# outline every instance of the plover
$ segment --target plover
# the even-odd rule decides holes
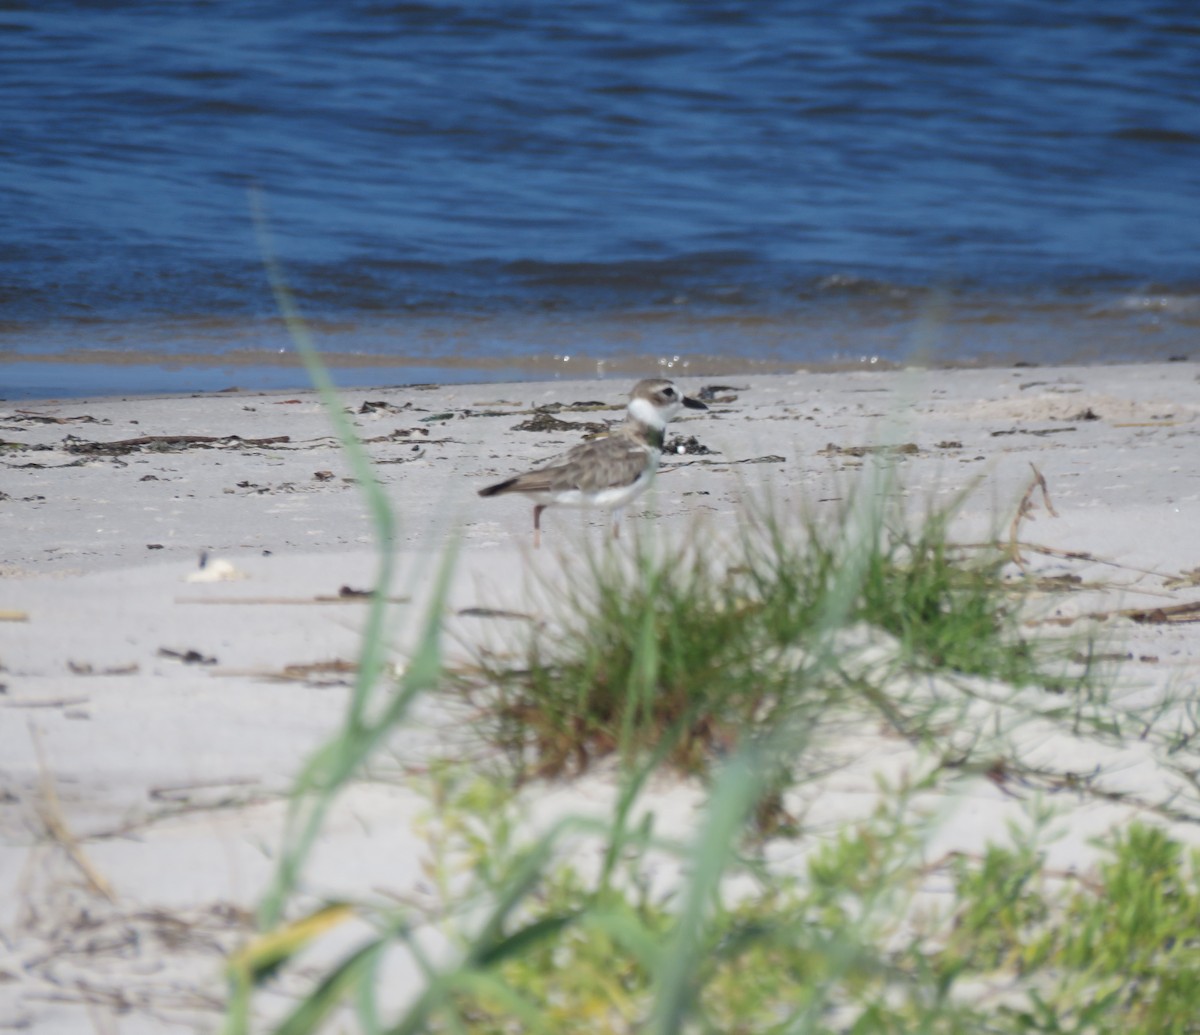
[[[704,403],[685,396],[670,380],[645,378],[632,388],[625,422],[603,437],[585,441],[543,466],[479,490],[479,496],[487,497],[519,492],[533,500],[534,547],[540,546],[540,521],[542,512],[550,506],[597,507],[611,511],[613,535],[618,535],[622,508],[650,486],[663,448],[666,424],[686,408],[708,410]]]

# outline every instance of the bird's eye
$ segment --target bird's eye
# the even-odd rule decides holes
[[[663,395],[668,398],[673,398],[676,394],[674,389],[671,387],[667,387],[663,389]]]

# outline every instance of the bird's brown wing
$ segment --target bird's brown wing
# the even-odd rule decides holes
[[[648,456],[645,447],[623,436],[615,435],[582,442],[544,467],[518,476],[503,484],[499,492],[563,492],[575,489],[585,492],[594,492],[607,487],[621,487],[633,483],[646,467]]]

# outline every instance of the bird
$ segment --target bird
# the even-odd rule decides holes
[[[707,410],[706,404],[683,394],[672,381],[658,377],[641,380],[631,389],[625,422],[606,435],[583,442],[543,466],[478,490],[480,497],[521,494],[533,500],[534,548],[540,547],[540,522],[542,513],[550,506],[596,507],[610,511],[613,536],[618,537],[622,508],[648,488],[654,476],[663,447],[666,425],[684,409]]]

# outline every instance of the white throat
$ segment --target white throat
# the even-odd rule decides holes
[[[665,429],[670,417],[647,399],[639,396],[631,400],[628,405],[628,414],[633,420],[656,429]]]

